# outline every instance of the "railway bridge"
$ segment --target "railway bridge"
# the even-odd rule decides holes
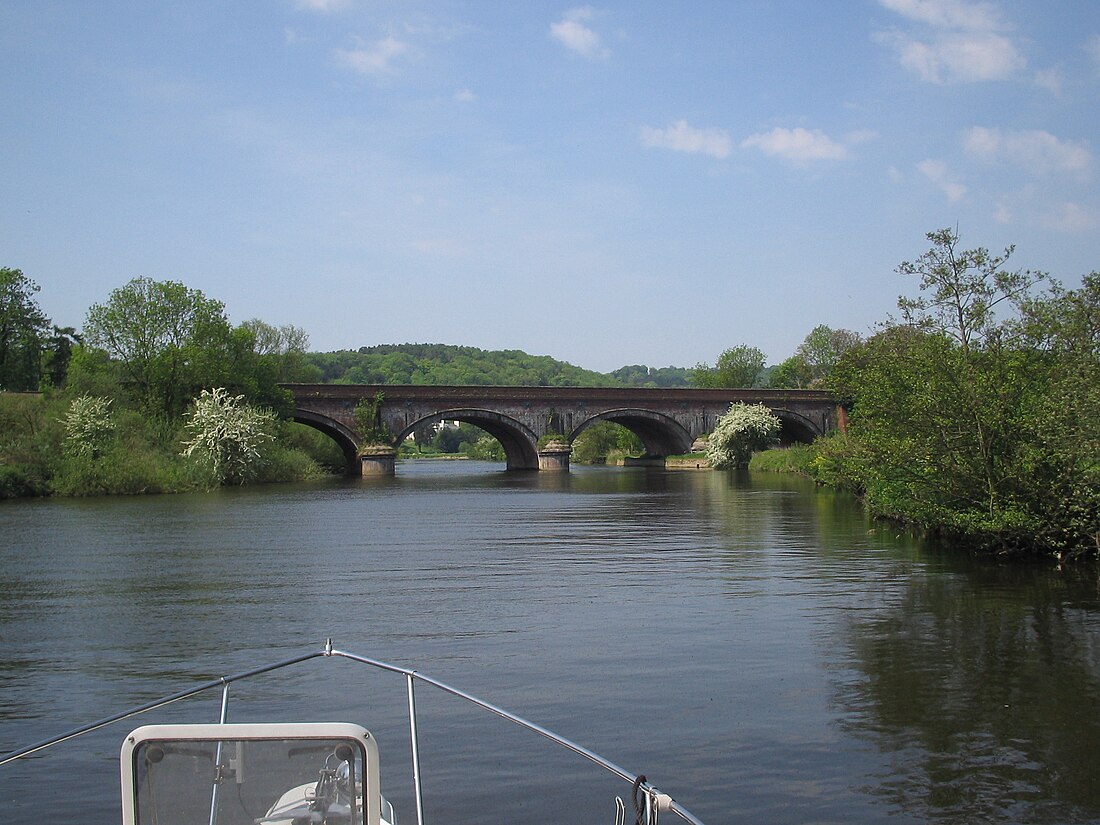
[[[646,447],[647,459],[660,464],[666,456],[688,453],[696,439],[713,431],[717,419],[735,402],[767,405],[781,420],[781,443],[808,442],[837,426],[838,406],[828,393],[814,390],[609,388],[576,387],[283,384],[294,395],[294,420],[324,432],[339,444],[353,473],[393,472],[393,459],[397,446],[419,426],[444,420],[468,422],[488,432],[502,444],[510,470],[568,469],[569,444],[587,428],[600,421],[611,421],[634,431]],[[355,410],[363,401],[370,405],[376,435],[369,446],[357,426]],[[540,438],[559,433],[567,443],[539,445]]]

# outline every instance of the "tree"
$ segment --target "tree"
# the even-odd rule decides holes
[[[391,445],[392,437],[382,421],[381,410],[384,399],[384,392],[378,391],[372,399],[362,399],[356,406],[353,412],[354,419],[364,446],[375,445]]]
[[[698,364],[692,371],[692,381],[696,387],[707,388],[730,388],[753,387],[764,369],[766,359],[764,353],[757,348],[744,345],[740,345],[723,351],[713,368],[704,363]]]
[[[275,377],[278,382],[301,382],[316,375],[316,369],[306,363],[305,357],[309,346],[309,334],[303,329],[289,324],[277,327],[258,319],[252,319],[242,323],[239,328],[245,330],[251,335],[252,351],[256,357],[273,365]]]
[[[193,403],[186,426],[190,439],[184,442],[183,456],[194,458],[207,467],[218,484],[243,483],[255,475],[263,461],[262,447],[273,440],[276,423],[275,415],[269,411],[263,411],[246,404],[242,395],[230,396],[225,388],[204,389]]]
[[[754,452],[765,449],[777,442],[781,424],[777,416],[763,404],[748,405],[743,403],[734,403],[718,421],[707,443],[707,457],[712,466],[719,469],[735,468],[747,466]]]
[[[46,343],[46,348],[43,368],[44,372],[44,378],[52,387],[62,387],[65,383],[75,350],[83,342],[74,327],[59,327],[54,325],[52,334]]]
[[[600,421],[588,427],[576,437],[573,443],[573,452],[571,460],[581,464],[605,464],[611,454],[616,453],[623,455],[642,455],[646,450],[640,438],[628,428],[610,421]]]
[[[1031,497],[1045,503],[1047,541],[1069,548],[1091,543],[1100,556],[1100,273],[1093,272],[1083,278],[1081,288],[1068,291],[1055,282],[1048,295],[1024,302],[1020,327],[1023,335],[1041,353],[1049,385],[1036,406],[1036,418],[1042,425],[1027,456],[1028,470],[1022,480],[1030,489]]]
[[[34,296],[41,288],[18,269],[0,268],[0,390],[17,391],[38,390],[41,375],[43,355],[50,328],[50,321],[37,305]]]
[[[862,339],[859,334],[845,329],[833,329],[826,325],[819,325],[812,330],[796,350],[796,356],[800,358],[809,373],[809,380],[807,384],[819,383],[826,377],[846,351],[859,344]]]
[[[1021,301],[1033,286],[1045,278],[1044,274],[1021,271],[1009,272],[1002,268],[1014,251],[1014,246],[1008,246],[1000,256],[993,256],[983,247],[962,251],[957,249],[960,239],[958,233],[948,228],[928,233],[926,237],[932,244],[931,248],[914,262],[902,262],[897,269],[898,274],[918,276],[921,295],[916,298],[899,297],[898,305],[905,323],[938,331],[951,337],[967,352],[975,345],[999,330],[995,315],[997,305]]]
[[[178,282],[137,278],[112,293],[106,303],[93,305],[88,312],[84,330],[86,344],[103,350],[119,363],[139,402],[150,412],[168,415],[176,415],[201,388],[224,384],[232,369],[233,357],[232,331],[224,312],[224,305]]]
[[[799,389],[807,387],[813,379],[812,369],[801,356],[795,355],[781,362],[772,369],[769,376],[769,386],[775,388],[792,388]]]
[[[969,546],[999,552],[1041,552],[1061,558],[1100,550],[1100,389],[1096,341],[1100,339],[1100,279],[1086,278],[1082,290],[1032,295],[1031,289],[1043,276],[1030,273],[1008,273],[1001,269],[1010,252],[994,258],[983,249],[958,251],[956,233],[944,230],[927,235],[933,248],[915,263],[902,263],[899,273],[919,276],[920,297],[898,299],[904,323],[893,322],[866,342],[846,352],[828,379],[829,387],[850,412],[844,472],[863,488],[865,500],[874,514],[897,518],[936,533],[965,541]],[[1022,315],[999,320],[996,311],[1012,307]]]
[[[63,445],[66,452],[71,455],[83,458],[92,459],[98,458],[105,450],[116,428],[110,409],[111,399],[86,395],[82,395],[72,401],[68,412],[62,420],[65,431]]]

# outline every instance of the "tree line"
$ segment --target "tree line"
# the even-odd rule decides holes
[[[138,278],[113,291],[104,302],[91,306],[81,333],[52,326],[33,298],[40,288],[19,270],[0,268],[0,390],[0,497],[58,494],[81,495],[178,491],[253,480],[288,480],[320,476],[328,466],[343,464],[339,452],[326,437],[291,424],[292,396],[278,385],[307,375],[305,332],[291,326],[277,327],[256,319],[232,326],[222,303],[180,283]]]

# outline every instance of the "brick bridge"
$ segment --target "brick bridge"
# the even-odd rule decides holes
[[[660,463],[666,456],[688,453],[697,438],[710,432],[732,402],[764,403],[782,420],[781,442],[808,442],[837,426],[838,406],[827,392],[804,390],[616,388],[285,384],[295,400],[294,420],[324,432],[338,442],[354,472],[373,471],[358,457],[362,440],[353,413],[359,402],[381,396],[378,418],[394,448],[419,426],[445,419],[467,422],[485,430],[503,445],[509,470],[568,468],[568,451],[539,450],[538,439],[550,433],[562,433],[570,443],[589,426],[600,421],[611,421],[632,430],[643,442],[648,458]]]

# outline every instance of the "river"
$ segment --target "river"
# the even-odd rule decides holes
[[[568,475],[506,473],[493,463],[401,462],[397,477],[227,490],[201,495],[8,502],[0,506],[0,753],[210,678],[321,647],[329,636],[343,650],[415,667],[575,739],[662,788],[708,823],[1100,822],[1100,603],[1095,576],[972,560],[869,522],[853,500],[789,476],[575,466]],[[629,787],[502,720],[473,713],[452,698],[420,692],[427,822],[612,822],[614,793],[629,798]],[[414,822],[403,680],[321,660],[241,688],[231,721],[331,719],[364,723],[381,743],[384,786],[404,825]],[[67,821],[96,825],[119,822],[117,755],[121,738],[136,722],[126,722],[0,770],[0,801],[10,822]],[[149,721],[214,721],[217,695],[158,710]]]

